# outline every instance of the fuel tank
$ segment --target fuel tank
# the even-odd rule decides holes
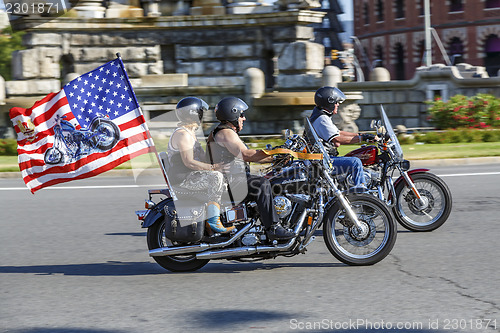
[[[354,150],[346,154],[345,156],[350,157],[357,157],[361,160],[363,165],[365,166],[370,165],[377,163],[378,163],[378,149],[375,145],[371,145],[369,146],[364,146]]]
[[[274,196],[275,195],[281,195],[285,193],[308,193],[311,191],[311,187],[315,184],[309,184],[307,171],[299,164],[292,164],[291,166],[285,167],[278,171],[267,174],[265,177],[268,178],[271,183]]]

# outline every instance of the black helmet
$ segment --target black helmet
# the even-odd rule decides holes
[[[200,123],[204,112],[208,110],[208,104],[200,98],[194,97],[186,97],[181,99],[176,106],[175,112],[177,117],[181,122],[186,123]]]
[[[341,103],[347,98],[338,88],[334,87],[325,86],[317,90],[315,94],[314,99],[316,106],[323,110],[324,110],[331,114],[334,110],[337,103]]]
[[[215,106],[215,110],[216,118],[220,121],[227,121],[232,123],[237,122],[238,118],[248,109],[248,105],[242,100],[238,98],[234,97],[226,97],[219,101],[219,103]]]

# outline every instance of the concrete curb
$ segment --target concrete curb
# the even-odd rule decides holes
[[[410,160],[411,164],[411,168],[420,168],[436,166],[446,166],[469,165],[494,164],[500,164],[500,156],[496,157],[458,158],[460,159],[444,159],[422,160]],[[133,177],[135,173],[130,169],[121,169],[117,170],[111,170],[102,174],[96,177]],[[21,172],[0,172],[0,179],[21,179]],[[159,169],[149,169],[141,172],[141,174],[161,175]],[[256,164],[252,164],[251,169],[252,173],[258,173],[260,169],[264,168],[264,165]]]

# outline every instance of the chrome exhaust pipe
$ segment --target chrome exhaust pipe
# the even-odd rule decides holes
[[[225,247],[230,245],[239,238],[245,233],[252,227],[253,223],[249,223],[246,225],[232,237],[228,240],[224,242],[211,244],[209,243],[202,243],[197,245],[177,247],[165,247],[149,250],[149,254],[151,257],[160,256],[165,256],[183,254],[191,253],[200,252],[210,249],[215,248]]]
[[[227,249],[223,249],[212,251],[206,251],[201,253],[197,253],[196,256],[197,259],[220,259],[250,255],[261,252],[281,252],[289,250],[295,242],[295,237],[288,242],[288,243],[276,246],[263,246],[247,247],[243,247]]]
[[[235,248],[229,249],[222,249],[214,251],[206,251],[202,253],[197,253],[196,256],[197,259],[221,259],[251,255],[256,253],[265,252],[284,252],[289,250],[295,243],[296,238],[299,234],[302,228],[306,216],[310,209],[305,209],[299,218],[299,222],[294,230],[295,237],[290,240],[285,244],[274,246],[264,246],[242,247]]]

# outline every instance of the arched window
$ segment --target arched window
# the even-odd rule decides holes
[[[384,4],[382,0],[377,0],[377,4],[376,8],[377,14],[377,21],[384,21]]]
[[[485,56],[484,63],[487,72],[490,77],[497,76],[500,69],[500,38],[496,35],[492,35],[494,34],[488,36],[485,42],[484,48],[485,52]]]
[[[405,16],[404,0],[395,0],[395,12],[396,18],[404,18]]]
[[[395,47],[395,57],[396,61],[395,68],[395,76],[396,80],[404,80],[405,78],[405,56],[404,47],[401,43],[397,43]]]
[[[452,65],[456,65],[456,64],[464,62],[463,57],[464,49],[463,42],[457,37],[455,37],[451,39],[449,46],[449,55],[451,59]]]
[[[375,48],[375,53],[374,51],[375,57],[373,67],[384,67],[384,53],[383,46],[381,45],[377,45]]]
[[[485,8],[500,8],[500,0],[486,0],[485,3]]]
[[[461,0],[451,0],[450,3],[450,12],[464,11],[463,10],[463,1]]]
[[[368,3],[364,3],[363,8],[364,23],[365,25],[369,25],[370,21],[370,14],[369,7]]]

